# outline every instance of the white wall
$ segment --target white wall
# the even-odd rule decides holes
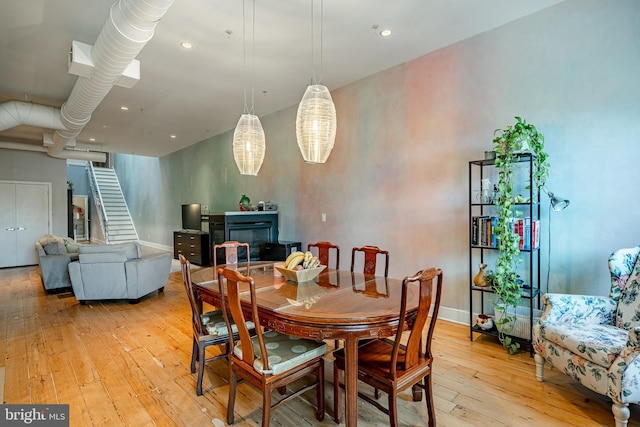
[[[468,227],[468,160],[483,158],[484,151],[492,149],[493,130],[511,124],[517,114],[534,123],[545,136],[551,164],[550,189],[572,201],[568,209],[552,215],[550,291],[606,295],[609,285],[607,258],[614,249],[640,244],[637,216],[640,206],[635,187],[639,177],[637,161],[640,156],[640,79],[636,78],[640,65],[640,3],[636,1],[569,0],[554,7],[357,82],[332,92],[338,113],[338,137],[327,165],[304,165],[295,143],[295,107],[261,118],[267,139],[266,158],[258,177],[239,176],[231,152],[232,131],[155,161],[133,156],[117,156],[115,164],[122,181],[133,183],[124,190],[138,229],[164,245],[171,245],[171,231],[180,227],[180,204],[197,202],[209,205],[212,211],[234,209],[243,193],[255,201],[268,199],[279,204],[281,240],[302,240],[303,244],[328,239],[343,246],[341,265],[349,265],[350,248],[370,243],[391,251],[390,276],[403,277],[429,265],[444,268],[445,288],[442,303],[447,317],[466,321],[469,302]],[[549,259],[547,255],[548,205],[543,204],[543,279]],[[321,222],[321,213],[327,213],[327,222]]]

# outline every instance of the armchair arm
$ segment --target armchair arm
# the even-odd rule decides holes
[[[614,301],[607,297],[582,295],[560,294],[552,294],[548,293],[543,296],[543,303],[546,307],[540,318],[540,323],[556,323],[565,324],[578,323],[601,324],[613,324],[614,313],[616,305]]]
[[[626,346],[631,348],[640,349],[640,326],[637,326],[630,329],[629,332],[627,344]]]

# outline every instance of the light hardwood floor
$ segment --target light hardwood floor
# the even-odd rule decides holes
[[[0,373],[4,371],[4,390],[0,390],[4,403],[64,403],[70,405],[71,426],[225,426],[227,391],[227,372],[224,360],[215,362],[206,369],[203,396],[195,395],[195,376],[189,372],[191,345],[190,308],[178,273],[172,273],[164,293],[151,296],[134,306],[124,302],[108,302],[80,305],[70,293],[46,295],[41,284],[38,267],[0,269]],[[555,369],[547,369],[545,383],[535,381],[533,359],[525,352],[510,357],[491,337],[479,337],[470,343],[466,326],[439,320],[433,346],[435,354],[433,380],[438,426],[598,426],[613,425],[610,402],[576,383]],[[315,394],[310,393],[273,413],[272,426],[332,426],[332,373],[330,356],[326,356],[326,419],[319,424],[314,417]],[[261,422],[261,395],[249,385],[241,384],[236,405],[236,426],[257,426]],[[405,426],[426,426],[426,406],[423,402],[415,403],[406,392],[401,396],[400,423]],[[389,424],[385,415],[360,402],[359,407],[359,426],[384,426]],[[632,404],[630,427],[640,427],[640,409]]]

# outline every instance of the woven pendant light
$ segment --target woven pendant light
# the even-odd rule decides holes
[[[329,91],[324,85],[315,84],[308,86],[298,107],[296,123],[296,133],[298,145],[305,162],[312,163],[326,163],[334,145],[336,133],[336,110]]]
[[[310,163],[325,163],[334,147],[337,126],[336,111],[331,95],[327,87],[315,81],[315,72],[312,84],[308,86],[298,107],[296,122],[296,135],[298,145],[305,162]],[[322,14],[323,4],[321,0],[320,37],[320,61],[322,69]],[[313,36],[313,18],[314,6],[312,0],[311,4],[312,50],[312,65],[314,61]]]
[[[263,162],[266,148],[265,139],[265,135],[260,120],[257,116],[250,114],[242,114],[234,131],[233,140],[233,149],[234,159],[241,174],[246,175],[257,175]]]
[[[244,112],[241,116],[234,131],[233,140],[233,152],[235,162],[239,170],[242,175],[257,175],[263,162],[266,150],[265,135],[259,118],[253,114],[253,64],[252,66],[252,82],[251,105],[250,110],[247,104],[246,82],[245,81],[244,100]],[[253,46],[255,38],[255,0],[253,1],[252,60],[253,63]],[[246,78],[246,35],[243,34],[244,42],[243,54],[244,56],[245,80]],[[243,1],[243,33],[245,33],[245,25],[244,0]]]

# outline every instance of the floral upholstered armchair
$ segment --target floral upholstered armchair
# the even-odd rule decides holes
[[[543,298],[545,310],[533,330],[537,380],[542,381],[545,361],[559,369],[588,388],[613,400],[612,408],[616,427],[626,426],[630,416],[629,403],[640,403],[640,246],[633,248],[616,250],[609,258],[609,266],[611,277],[611,288],[609,297],[556,294],[546,294]]]

